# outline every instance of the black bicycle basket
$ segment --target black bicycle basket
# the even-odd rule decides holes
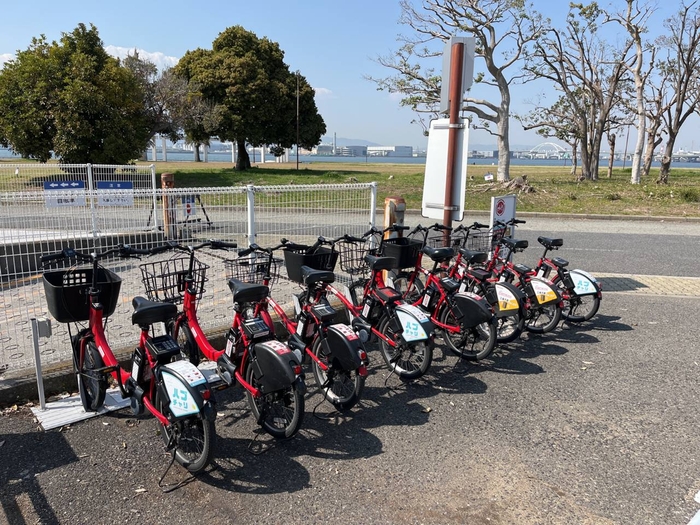
[[[58,322],[63,323],[85,321],[89,320],[90,302],[88,291],[92,284],[93,270],[91,266],[90,268],[75,268],[50,271],[43,274],[43,281],[47,304],[50,313]],[[99,299],[103,307],[103,316],[110,316],[114,311],[118,302],[122,278],[113,272],[105,268],[99,267],[97,276],[96,285],[100,292]]]
[[[306,253],[312,247],[301,245],[296,245],[293,247],[288,247],[284,249],[284,257],[289,279],[298,283],[303,284],[301,272],[301,267],[304,266],[319,270],[334,271],[338,258],[338,252],[333,249],[323,246],[316,249],[313,254]]]
[[[267,271],[269,259],[269,255],[264,255],[253,253],[252,254],[234,259],[228,259],[224,260],[224,265],[227,279],[233,278],[244,282],[251,283],[262,284]],[[269,275],[270,279],[268,285],[278,283],[280,275],[279,269],[283,259],[273,257],[270,263]]]
[[[178,304],[183,301],[186,287],[185,280],[189,267],[189,257],[178,257],[165,260],[146,263],[139,265],[146,294],[149,300]],[[193,265],[193,278],[197,293],[197,300],[201,299],[205,289],[203,284],[207,281],[206,272],[209,266],[195,259]]]
[[[380,255],[388,257],[394,257],[397,261],[397,268],[406,268],[415,267],[423,244],[420,240],[402,237],[383,239],[380,250]]]

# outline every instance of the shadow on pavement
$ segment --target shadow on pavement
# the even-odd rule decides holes
[[[33,523],[59,523],[58,519],[47,500],[36,476],[41,473],[78,461],[78,458],[62,434],[57,432],[31,432],[33,433],[0,434],[0,443],[2,447],[0,458],[0,501],[7,523],[18,524],[25,524],[28,517],[19,505],[28,499],[33,511],[29,511]]]

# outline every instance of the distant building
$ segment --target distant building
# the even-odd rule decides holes
[[[372,156],[395,157],[413,157],[413,150],[412,146],[367,146],[367,155]]]
[[[345,146],[336,148],[336,155],[341,156],[362,157],[367,156],[367,146],[354,145],[350,146]]]
[[[331,156],[334,152],[334,148],[332,144],[320,144],[312,149],[312,154],[324,156]]]

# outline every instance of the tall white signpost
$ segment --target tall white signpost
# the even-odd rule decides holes
[[[462,220],[466,187],[466,174],[468,143],[468,127],[460,116],[463,93],[472,86],[475,39],[471,37],[453,37],[446,43],[443,55],[443,68],[440,112],[449,113],[449,118],[433,121],[430,126],[422,206],[422,216],[429,218],[442,219],[444,226],[451,226],[453,220]]]

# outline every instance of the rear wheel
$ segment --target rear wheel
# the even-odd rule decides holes
[[[315,338],[312,349],[315,356],[325,365],[329,367],[325,372],[316,361],[312,360],[312,370],[316,383],[326,399],[339,411],[349,410],[359,401],[364,387],[365,379],[355,370],[344,370],[333,367],[329,356],[325,350],[320,337]]]
[[[175,460],[190,472],[197,473],[206,468],[212,459],[216,436],[214,422],[201,413],[173,422],[167,426],[161,424],[161,435],[167,447],[174,446]],[[169,419],[173,419],[169,407],[169,402],[161,398],[159,393],[156,393],[155,403],[156,409]]]
[[[393,278],[393,288],[400,293],[406,302],[413,304],[419,300],[425,287],[424,283],[420,278],[420,276],[416,276],[412,284],[410,281],[412,273],[401,272]]]
[[[562,314],[565,319],[571,322],[582,322],[590,320],[597,312],[600,306],[600,297],[596,294],[582,296],[574,295],[564,302],[564,307]]]
[[[554,303],[546,306],[533,306],[531,311],[528,312],[525,325],[525,329],[533,333],[546,333],[552,331],[558,324],[561,318],[562,311],[558,304]]]
[[[183,359],[189,360],[193,365],[198,366],[200,361],[199,350],[187,320],[183,319],[178,325],[175,319],[166,322],[166,329],[168,334],[176,340],[180,348],[180,352]]]
[[[381,354],[390,370],[398,375],[403,379],[410,380],[417,379],[426,373],[432,361],[432,346],[428,340],[405,343],[400,336],[401,328],[398,318],[394,315],[387,315],[380,321],[378,330],[389,340],[395,342],[395,347],[381,339],[380,344]]]
[[[525,323],[525,316],[521,307],[516,314],[497,318],[497,342],[502,343],[507,343],[516,340],[522,333]]]
[[[252,414],[265,431],[277,439],[291,438],[299,429],[304,418],[304,398],[301,383],[301,379],[297,379],[287,388],[255,397],[247,390],[246,394]],[[246,365],[245,380],[256,388],[260,386],[253,373],[253,369],[249,359]]]
[[[103,372],[100,370],[104,368],[104,362],[93,340],[86,342],[82,367],[79,367],[79,363],[75,360],[75,367],[78,372],[78,376],[80,395],[82,404],[85,411],[96,411],[103,406],[106,393],[107,385],[107,381]]]
[[[470,328],[466,328],[461,325],[447,303],[445,303],[439,315],[439,319],[441,323],[459,329],[455,332],[447,329],[443,329],[443,337],[449,349],[455,354],[463,359],[476,361],[488,357],[493,351],[495,347],[497,339],[497,330],[495,325],[490,322],[485,322]]]

